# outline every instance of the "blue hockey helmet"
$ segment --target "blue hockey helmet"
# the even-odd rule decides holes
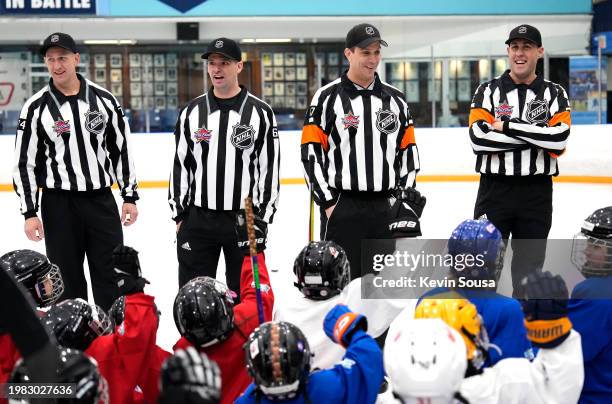
[[[448,253],[453,256],[453,270],[457,276],[464,277],[470,279],[492,279],[498,282],[501,272],[505,251],[505,244],[501,232],[497,229],[493,223],[485,219],[468,219],[459,224],[452,233],[448,241]]]

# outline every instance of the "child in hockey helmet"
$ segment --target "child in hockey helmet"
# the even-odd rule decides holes
[[[597,210],[587,217],[581,227],[580,233],[576,234],[573,241],[571,258],[574,264],[585,277],[604,276],[612,275],[612,206],[603,208]]]
[[[301,391],[305,391],[304,387],[310,371],[310,364],[311,354],[307,339],[299,328],[288,322],[276,322],[272,321],[263,324],[252,333],[244,346],[248,373],[252,376],[257,387],[257,394],[262,394],[271,400],[281,400],[293,398]]]
[[[298,280],[294,285],[303,293],[305,297],[315,300],[325,300],[341,293],[343,289],[350,281],[350,266],[345,252],[339,245],[332,241],[313,241],[304,247],[295,260],[293,270]]]
[[[224,284],[208,276],[196,277],[180,288],[174,302],[173,314],[175,323],[180,334],[197,347],[207,347],[227,339],[230,335],[234,328],[233,300],[229,290]]]
[[[60,298],[64,290],[64,284],[58,266],[50,262],[46,256],[33,250],[24,249],[9,252],[0,257],[0,261],[3,261],[7,270],[13,273],[15,277],[29,292],[39,307],[51,306]]]
[[[55,336],[59,344],[63,346],[81,350],[86,350],[98,336],[110,334],[112,330],[111,322],[108,316],[100,307],[90,304],[82,299],[78,298],[63,301],[53,307],[47,312],[42,320],[44,324]]]
[[[465,343],[467,350],[468,367],[466,377],[479,373],[484,366],[488,353],[488,349],[491,345],[485,328],[482,324],[482,320],[474,304],[470,303],[467,299],[462,298],[457,294],[452,292],[445,298],[424,298],[418,305],[415,311],[415,318],[439,318],[459,332]]]
[[[505,253],[505,245],[500,231],[489,221],[485,219],[479,219],[477,220],[469,219],[464,221],[455,228],[448,241],[448,253],[453,256],[453,271],[457,278],[461,277],[474,280],[494,280],[496,284],[500,277]],[[471,258],[469,263],[467,257]]]
[[[96,361],[81,351],[74,349],[62,347],[59,352],[59,356],[60,362],[58,370],[58,382],[65,384],[73,384],[75,389],[73,397],[67,398],[61,398],[57,400],[57,404],[109,404],[108,386],[103,376],[99,373]],[[20,360],[13,371],[10,381],[12,383],[29,383],[30,381],[28,369],[24,361]],[[10,400],[10,404],[25,403],[29,403],[28,400],[23,399],[19,400]]]

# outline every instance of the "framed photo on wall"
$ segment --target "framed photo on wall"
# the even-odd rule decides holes
[[[265,82],[267,83],[264,83],[264,87],[263,92],[264,92],[264,96],[268,97],[273,95],[274,93],[274,84],[269,82]]]
[[[142,81],[149,82],[153,81],[153,67],[151,66],[144,66],[142,70]],[[160,69],[163,71],[163,68]]]
[[[297,82],[296,89],[297,94],[300,95],[307,95],[307,83],[305,82]]]
[[[176,97],[167,97],[167,108],[170,109],[177,109],[178,107],[178,98]]]
[[[296,64],[299,66],[306,66],[306,53],[296,53]]]
[[[297,99],[296,105],[296,109],[303,110],[305,110],[307,107],[307,98],[304,96],[298,96]]]
[[[154,70],[154,79],[156,82],[159,81],[165,81],[165,69],[162,67],[156,67]]]
[[[154,97],[143,97],[143,108],[146,109],[151,109],[155,107],[154,101]]]
[[[283,95],[286,93],[284,92],[285,88],[284,83],[280,82],[282,83],[274,83],[274,96]]]
[[[296,79],[299,80],[307,80],[307,68],[305,67],[297,67],[296,72]]]
[[[294,67],[286,67],[285,70],[285,80],[295,80],[296,78],[296,68]]]
[[[140,67],[141,65],[141,54],[134,53],[129,55],[129,63],[130,67]]]
[[[103,68],[99,68],[95,69],[95,74],[94,81],[98,82],[99,83],[105,83],[106,81],[106,70]]]
[[[135,110],[141,110],[142,108],[142,98],[140,97],[131,97],[130,100],[130,107]]]
[[[149,82],[145,83],[143,83],[142,90],[143,95],[148,96],[154,95],[153,94],[153,83]]]
[[[110,54],[110,67],[113,68],[118,68],[122,67],[122,55],[120,54]]]
[[[114,83],[118,83],[122,81],[122,70],[120,69],[112,69],[110,70],[110,74],[111,82]]]
[[[170,82],[166,83],[166,91],[168,96],[174,96],[178,95],[178,83],[174,82]]]
[[[166,66],[171,67],[177,67],[178,63],[177,53],[169,53],[167,54],[166,55]]]
[[[142,84],[139,82],[131,82],[130,85],[130,92],[132,96],[141,96],[142,94]]]
[[[154,94],[157,96],[166,95],[166,83],[162,82],[156,82],[154,86]]]
[[[284,56],[285,60],[284,61],[286,66],[293,66],[296,64],[295,53],[291,52],[287,52]]]
[[[141,81],[141,69],[138,67],[130,67],[130,81],[132,82],[137,81]]]
[[[333,66],[337,66],[339,61],[338,55],[339,54],[335,52],[331,52],[327,54],[327,57],[328,65]]]
[[[279,52],[277,52],[273,54],[274,67],[275,66],[282,66],[284,63],[283,53]]]
[[[168,67],[166,71],[167,80],[170,81],[176,81],[177,79],[177,68],[175,67]]]
[[[97,68],[101,68],[106,67],[106,55],[104,54],[98,54],[94,55],[94,66]]]
[[[114,96],[122,96],[122,84],[120,83],[112,83],[111,86],[111,91]]]
[[[272,57],[271,53],[263,53],[261,54],[262,62],[263,66],[272,66]]]
[[[272,81],[273,79],[273,68],[269,67],[265,67],[263,70],[263,77],[264,81]]]
[[[153,64],[153,55],[151,54],[143,54],[142,57],[142,66],[152,66]]]
[[[285,92],[287,96],[295,96],[296,94],[296,84],[291,82],[285,84]]]
[[[165,66],[165,55],[163,54],[154,54],[153,57],[153,65],[156,67],[161,67]]]
[[[166,109],[166,97],[155,97],[155,108],[160,109]]]
[[[284,68],[282,67],[275,67],[273,68],[274,74],[274,80],[284,80]]]
[[[295,109],[296,107],[296,101],[295,97],[286,97],[285,100],[285,104],[286,108]]]

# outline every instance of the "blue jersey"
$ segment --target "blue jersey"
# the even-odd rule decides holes
[[[524,322],[524,317],[520,303],[515,299],[501,295],[493,291],[465,289],[452,289],[457,293],[464,297],[474,304],[482,318],[491,343],[500,348],[501,353],[492,346],[488,351],[488,357],[484,365],[488,368],[504,358],[522,358],[533,359],[532,345],[528,339]],[[445,288],[435,288],[424,294],[422,298],[433,297],[438,294],[450,292],[452,290]]]
[[[362,330],[357,330],[353,336],[342,361],[332,368],[318,371],[311,373],[306,384],[307,397],[311,403],[353,403],[366,404],[375,402],[383,380],[384,370],[382,353],[375,340]],[[235,402],[240,404],[253,403],[263,403],[278,404],[279,402],[291,404],[306,403],[303,392],[293,399],[278,401],[271,401],[256,391],[256,387],[252,382],[242,395]],[[260,401],[257,400],[257,394],[260,394]]]
[[[575,330],[581,333],[585,376],[584,384],[579,403],[583,404],[592,403],[612,403],[612,276],[600,278],[589,278],[576,285],[568,305],[569,317]]]

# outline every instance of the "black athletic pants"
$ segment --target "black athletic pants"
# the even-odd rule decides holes
[[[177,237],[177,254],[179,265],[179,288],[195,277],[202,276],[216,277],[218,260],[222,248],[225,257],[227,286],[239,296],[240,292],[240,276],[244,255],[237,245],[237,237],[235,231],[236,212],[212,210],[192,206],[180,227]]]
[[[62,299],[80,298],[87,299],[87,285],[83,267],[85,253],[87,258],[95,303],[107,311],[120,293],[113,279],[112,252],[116,246],[123,243],[123,236],[118,209],[110,188],[105,188],[100,190],[83,192],[44,189],[42,195],[41,210],[45,236],[46,253],[51,262],[57,264],[61,272],[65,287]]]
[[[516,176],[488,175],[482,174],[480,180],[480,184],[473,217],[478,218],[484,215],[498,228],[506,241],[512,234],[512,242],[513,258],[511,267],[513,290],[513,297],[522,297],[521,280],[530,273],[541,270],[545,259],[546,243],[552,220],[552,177],[543,175],[527,176],[520,177]]]
[[[343,247],[349,260],[351,268],[351,280],[363,276],[361,257],[363,239],[390,239],[391,235],[388,229],[388,224],[390,209],[388,192],[363,192],[341,191],[337,199],[336,205],[328,221],[324,208],[320,208],[321,214],[321,240],[331,240]],[[367,271],[371,271],[371,268],[363,268]]]

